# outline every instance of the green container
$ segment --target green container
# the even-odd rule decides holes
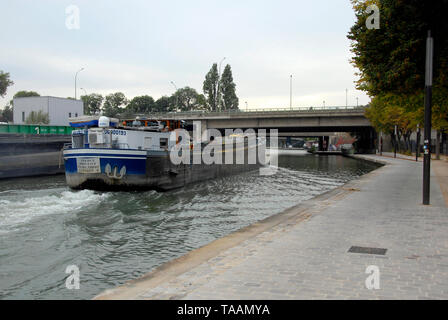
[[[9,125],[9,129],[8,132],[11,133],[19,133],[19,125]]]
[[[2,124],[0,127],[0,133],[10,133],[33,134],[33,135],[40,134],[50,134],[67,135],[71,135],[74,128],[67,126],[59,126],[37,125],[22,125],[6,124]]]
[[[49,126],[40,126],[40,134],[49,134],[50,132]]]
[[[33,125],[32,127],[31,125],[30,132],[32,134],[40,134],[41,132],[40,125]]]
[[[19,133],[21,133],[25,134],[29,133],[29,127],[24,125],[20,125],[19,128]]]

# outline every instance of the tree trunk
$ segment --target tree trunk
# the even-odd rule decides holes
[[[436,139],[436,160],[440,160],[440,138],[441,134],[440,130],[437,130]]]

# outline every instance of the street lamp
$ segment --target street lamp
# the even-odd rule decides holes
[[[359,99],[360,98],[356,97],[357,103],[357,108],[359,105]]]
[[[178,89],[174,82],[172,81],[169,82],[174,86],[175,90],[175,94],[176,93]],[[175,110],[176,111],[177,111],[178,99],[177,95],[176,95]]]
[[[77,77],[78,73],[82,71],[83,70],[85,69],[83,68],[82,68],[76,72],[75,77],[75,101],[77,98]]]
[[[348,106],[348,89],[346,89],[346,109]]]
[[[290,75],[290,108],[292,111],[292,75]]]
[[[248,102],[247,101],[245,102],[246,106],[246,113],[248,110]]]

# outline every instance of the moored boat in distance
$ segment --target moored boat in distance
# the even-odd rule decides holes
[[[119,190],[154,189],[163,191],[181,187],[191,183],[252,170],[260,167],[261,163],[258,148],[262,147],[264,153],[264,143],[255,136],[251,137],[236,134],[231,137],[201,140],[187,139],[179,132],[184,126],[184,122],[180,120],[155,120],[140,118],[121,121],[117,119],[100,116],[86,116],[75,118],[70,118],[70,125],[79,129],[72,131],[72,143],[65,146],[63,153],[66,179],[68,186],[74,189]],[[172,161],[170,154],[175,149],[179,156],[185,151],[183,159],[188,161],[177,163]],[[202,157],[204,150],[209,153],[207,158]],[[211,164],[208,160],[210,156],[215,160]],[[227,161],[231,152],[232,163]],[[256,154],[255,160],[250,155]]]

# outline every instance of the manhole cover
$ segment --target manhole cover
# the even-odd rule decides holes
[[[363,247],[353,246],[348,250],[348,252],[355,253],[369,254],[380,255],[385,255],[387,249],[381,248]]]

